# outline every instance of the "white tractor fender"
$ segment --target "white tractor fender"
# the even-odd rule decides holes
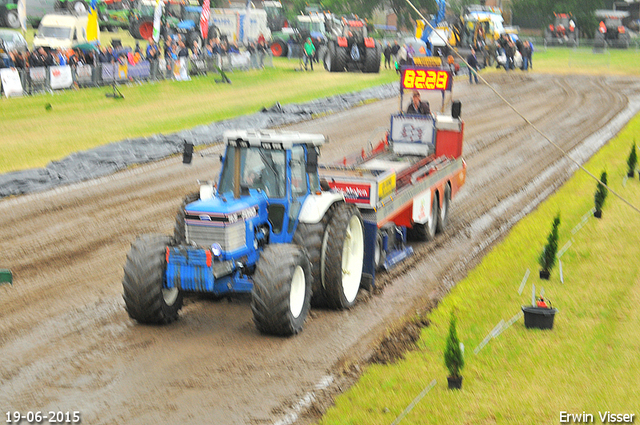
[[[319,195],[313,194],[309,195],[304,202],[300,211],[299,218],[300,222],[312,224],[320,222],[325,215],[330,206],[337,202],[344,201],[344,195],[341,193],[327,192],[323,192]]]

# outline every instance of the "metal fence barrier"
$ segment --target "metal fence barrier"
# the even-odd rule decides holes
[[[202,76],[211,73],[218,74],[220,69],[226,72],[240,70],[259,69],[267,67],[273,67],[273,58],[270,52],[249,54],[245,52],[237,54],[202,56],[198,58],[188,57],[183,61],[166,60],[162,58],[155,60],[145,60],[136,64],[100,63],[94,66],[88,65],[77,65],[70,68],[72,78],[65,88],[78,88],[110,85],[115,83],[138,82],[189,78],[193,76]],[[17,69],[24,94],[29,95],[51,92],[60,88],[56,80],[52,86],[52,79],[56,78],[56,70],[61,69],[66,71],[67,67],[39,67],[23,69]]]

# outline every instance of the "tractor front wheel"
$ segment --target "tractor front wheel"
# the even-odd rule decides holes
[[[178,288],[164,288],[164,279],[166,268],[166,249],[172,240],[169,236],[152,234],[139,237],[132,245],[127,257],[124,269],[123,287],[124,291],[123,296],[128,314],[132,318],[141,323],[150,324],[165,324],[175,321],[178,317],[178,313],[182,306],[183,297]]]
[[[308,255],[304,248],[290,244],[274,244],[266,246],[257,263],[253,279],[254,283],[251,295],[251,306],[256,326],[261,332],[274,335],[289,336],[299,333],[302,329],[310,307],[312,274]]]

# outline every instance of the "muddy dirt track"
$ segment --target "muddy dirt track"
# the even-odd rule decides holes
[[[206,158],[196,157],[192,166],[182,166],[180,158],[173,158],[97,180],[47,192],[0,201],[0,267],[12,268],[15,286],[0,286],[0,407],[5,411],[80,411],[83,424],[205,424],[281,424],[313,422],[303,410],[315,396],[320,401],[312,410],[326,405],[325,393],[334,391],[348,379],[342,372],[367,359],[375,351],[384,333],[404,316],[439,298],[476,263],[491,245],[521,217],[569,177],[573,170],[555,149],[499,101],[486,86],[471,86],[463,79],[455,86],[455,97],[462,100],[466,134],[465,155],[468,165],[467,183],[452,204],[449,229],[433,243],[414,246],[418,254],[391,272],[377,277],[383,291],[373,296],[364,293],[354,309],[342,312],[313,310],[302,334],[293,338],[277,338],[260,335],[253,326],[248,297],[217,301],[194,296],[187,298],[179,321],[167,327],[140,326],[128,318],[121,295],[122,268],[128,248],[137,235],[151,232],[172,233],[176,209],[185,194],[196,189],[196,180],[217,177],[219,162],[216,154]],[[640,104],[640,80],[632,78],[530,75],[519,73],[490,75],[489,81],[508,99],[555,142],[578,157],[586,157],[623,125]],[[297,130],[325,133],[332,142],[323,149],[323,161],[335,160],[379,138],[398,104],[398,99],[378,102],[295,126]],[[439,98],[430,98],[433,108]]]

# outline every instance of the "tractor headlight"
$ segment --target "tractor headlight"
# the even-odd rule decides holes
[[[218,243],[214,243],[211,245],[211,249],[213,256],[218,257],[222,254],[222,248],[220,244]]]

